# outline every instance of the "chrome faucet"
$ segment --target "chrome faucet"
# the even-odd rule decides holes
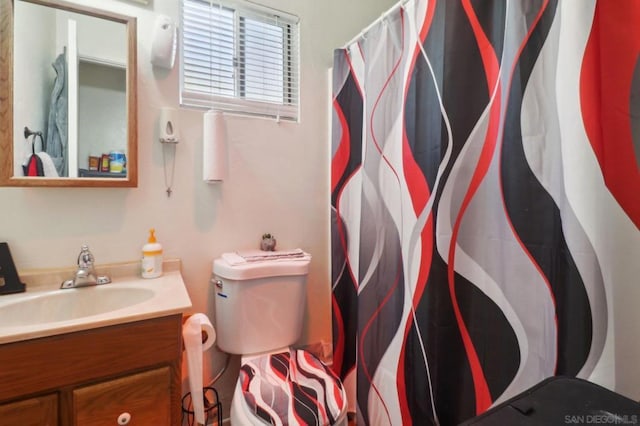
[[[66,280],[62,283],[60,288],[63,289],[97,285],[110,283],[111,281],[110,277],[103,275],[101,276],[97,274],[94,268],[94,262],[95,260],[87,245],[83,245],[77,261],[78,268],[75,273],[74,278]]]

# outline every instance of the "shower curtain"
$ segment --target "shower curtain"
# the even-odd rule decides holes
[[[332,150],[331,155],[332,297],[334,345],[333,367],[352,392],[349,402],[361,425],[458,424],[521,392],[551,375],[583,377],[638,400],[640,345],[637,333],[640,297],[640,66],[640,3],[635,0],[562,0],[442,1],[411,0],[390,12],[353,44],[335,51],[333,74]]]

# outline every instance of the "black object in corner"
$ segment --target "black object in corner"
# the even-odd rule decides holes
[[[24,292],[26,288],[25,284],[21,283],[7,243],[2,241],[0,244],[0,295]]]
[[[557,376],[548,378],[522,393],[496,406],[477,417],[468,420],[459,426],[542,426],[575,424],[640,425],[640,403],[613,392],[603,387],[582,379]]]

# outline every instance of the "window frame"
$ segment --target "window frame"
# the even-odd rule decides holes
[[[252,3],[229,0],[180,0],[180,50],[179,83],[180,105],[187,108],[210,109],[216,109],[236,114],[268,117],[293,121],[299,121],[300,89],[300,55],[299,42],[300,30],[298,17],[281,11]],[[211,8],[221,8],[233,11],[233,72],[234,96],[217,95],[212,93],[212,88],[208,92],[185,89],[185,45],[184,40],[185,18],[185,2],[200,3]],[[244,64],[242,60],[242,43],[245,39],[245,35],[240,28],[242,19],[250,19],[270,25],[279,26],[282,30],[283,37],[282,48],[283,66],[282,85],[282,103],[271,102],[254,99],[247,99],[241,92],[242,82],[247,80],[242,74]]]

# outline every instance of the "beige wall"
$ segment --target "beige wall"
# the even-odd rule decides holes
[[[394,4],[395,0],[262,0],[263,4],[298,15],[301,19],[301,122],[296,124],[253,118],[228,117],[230,171],[228,179],[220,185],[207,185],[202,180],[202,111],[180,109],[178,115],[181,139],[177,147],[173,193],[169,199],[166,194],[162,147],[158,141],[157,121],[160,107],[178,107],[178,68],[169,72],[152,68],[149,60],[154,18],[162,13],[179,20],[179,0],[151,0],[148,6],[122,0],[75,0],[80,3],[138,17],[138,35],[139,185],[133,189],[44,188],[0,188],[0,241],[8,241],[19,270],[38,268],[73,266],[81,244],[89,243],[98,263],[138,260],[149,228],[154,227],[167,257],[182,258],[183,274],[195,311],[207,312],[212,318],[212,298],[208,283],[212,260],[223,252],[257,246],[260,235],[266,231],[275,234],[280,248],[302,248],[313,255],[308,291],[308,312],[302,344],[331,340],[329,230],[328,68],[332,65],[333,49],[342,45]],[[226,406],[235,372],[232,368],[221,385]],[[210,365],[213,370],[219,369],[223,357],[214,353]]]

